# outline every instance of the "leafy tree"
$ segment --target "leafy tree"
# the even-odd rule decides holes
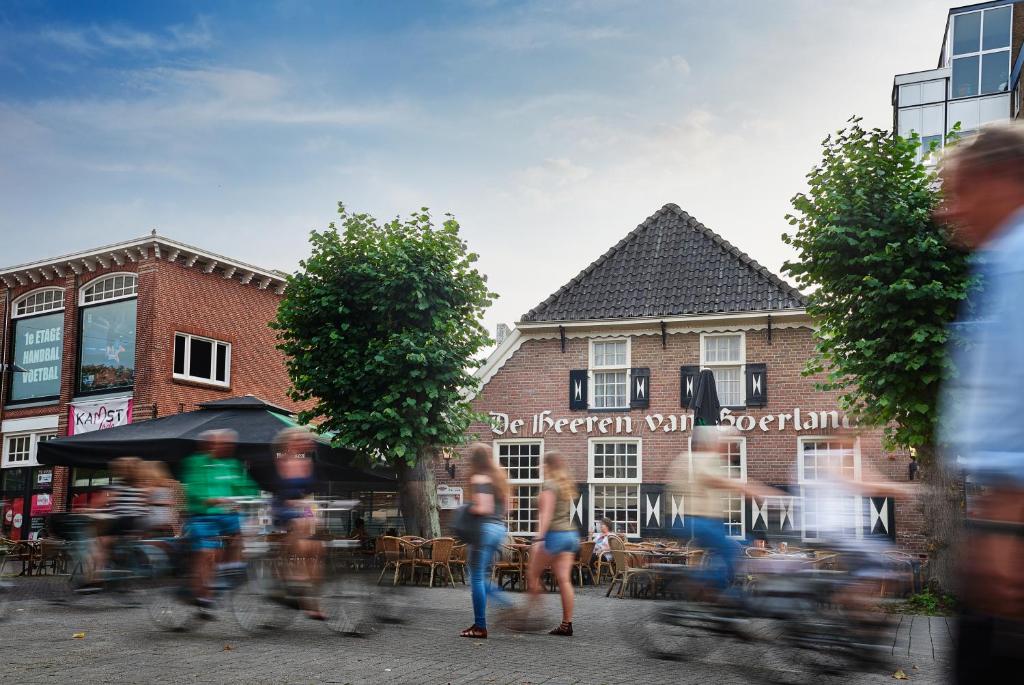
[[[816,321],[817,354],[805,372],[824,375],[823,389],[841,391],[840,404],[863,423],[884,427],[887,448],[914,448],[930,495],[922,498],[933,580],[949,588],[953,561],[951,552],[960,512],[961,489],[936,456],[935,433],[940,386],[953,370],[947,347],[948,330],[967,294],[970,279],[966,254],[950,245],[946,230],[931,219],[941,195],[935,172],[917,161],[919,138],[904,139],[881,129],[865,130],[855,117],[846,128],[823,140],[823,160],[808,173],[809,190],[792,198],[794,212],[786,218],[796,231],[782,239],[798,251],[798,258],[783,267],[809,295],[808,311]]]
[[[316,423],[322,432],[332,432],[334,442],[368,454],[381,455],[398,469],[402,483],[403,507],[407,529],[429,537],[440,534],[432,463],[440,446],[458,444],[475,416],[466,397],[476,386],[474,357],[490,342],[480,320],[495,295],[487,290],[485,277],[473,266],[478,255],[468,252],[455,218],[450,215],[436,227],[427,209],[382,224],[368,214],[350,214],[340,202],[338,206],[340,229],[333,221],[326,230],[311,232],[311,255],[300,263],[300,270],[289,278],[274,327],[278,330],[279,348],[285,352],[292,385],[291,398],[311,406],[299,414],[302,421]]]

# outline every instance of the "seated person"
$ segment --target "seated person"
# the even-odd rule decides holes
[[[369,535],[365,527],[364,519],[358,517],[355,521],[354,527],[349,536],[349,539],[354,539],[362,541],[369,539]]]
[[[593,558],[595,561],[603,556],[604,560],[610,560],[611,556],[609,542],[609,538],[613,535],[612,530],[613,523],[609,518],[605,517],[601,519],[599,526],[599,531],[593,534],[593,540],[595,544],[593,552]]]

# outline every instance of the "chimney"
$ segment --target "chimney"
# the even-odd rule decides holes
[[[509,336],[510,332],[510,328],[504,323],[498,323],[496,331],[496,341],[497,345],[501,345],[505,339]]]

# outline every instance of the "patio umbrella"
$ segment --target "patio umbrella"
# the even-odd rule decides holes
[[[721,407],[718,397],[714,375],[710,369],[702,369],[696,380],[694,391],[688,407],[694,412],[694,426],[711,426],[720,424]]]
[[[274,482],[273,442],[283,428],[299,426],[289,411],[259,398],[247,395],[199,404],[197,410],[39,443],[38,460],[41,464],[104,468],[116,457],[133,456],[148,460],[162,460],[174,469],[177,464],[197,450],[200,435],[208,430],[231,429],[238,434],[235,457],[248,462],[251,475],[263,487]],[[395,474],[389,470],[369,468],[356,451],[332,446],[328,437],[316,435],[315,472],[317,479],[370,484],[395,484]]]

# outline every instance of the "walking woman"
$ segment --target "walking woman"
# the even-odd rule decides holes
[[[486,608],[488,596],[503,606],[508,606],[508,601],[503,598],[500,589],[491,584],[491,577],[494,555],[506,536],[505,518],[508,507],[508,487],[504,470],[496,464],[489,446],[481,443],[474,443],[469,447],[471,506],[469,511],[480,519],[479,539],[470,549],[470,574],[474,620],[474,624],[459,634],[463,637],[487,639]]]
[[[559,452],[546,452],[544,457],[545,481],[538,501],[539,519],[537,542],[533,545],[528,572],[528,585],[531,609],[536,607],[540,595],[542,571],[550,564],[559,587],[562,609],[562,623],[548,633],[552,635],[573,636],[572,622],[574,595],[571,573],[579,547],[579,534],[570,519],[570,505],[576,494],[576,487],[569,475],[564,457]]]

